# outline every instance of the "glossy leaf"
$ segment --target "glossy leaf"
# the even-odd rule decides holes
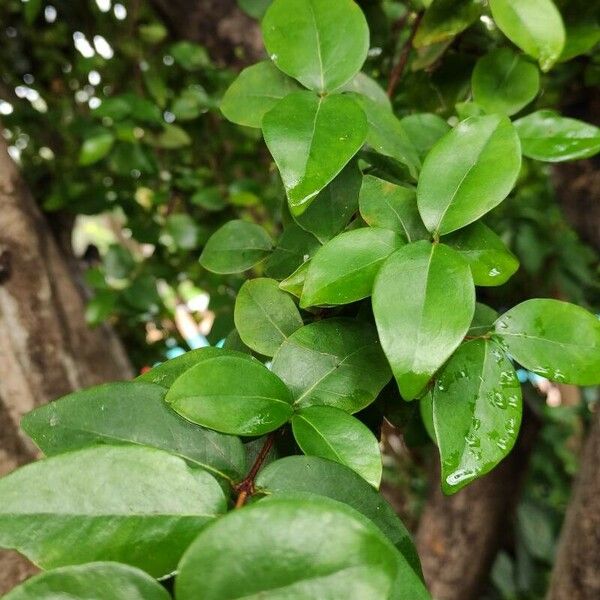
[[[208,241],[200,258],[201,265],[208,270],[220,274],[225,274],[242,272],[250,268],[265,258],[273,247],[273,242],[265,230],[258,225],[240,220],[233,220],[228,222],[215,232]]]
[[[553,381],[582,385],[594,385],[600,383],[600,319],[578,306],[552,299],[532,299],[517,305],[499,318],[495,326],[496,334],[511,356],[526,368]]]
[[[523,155],[541,161],[556,162],[588,158],[600,152],[600,128],[579,120],[563,117],[551,110],[541,110],[530,114],[516,121],[515,126],[521,140]]]
[[[521,388],[513,366],[500,347],[494,341],[481,339],[467,342],[458,349],[437,378],[433,391],[433,421],[442,464],[442,489],[446,494],[454,493],[475,479],[491,471],[510,451],[516,441],[521,421],[522,409]]]
[[[519,268],[519,260],[511,253],[497,234],[481,222],[475,222],[469,226],[443,238],[443,242],[458,251],[469,264],[475,284],[479,286],[497,286],[506,283]]]
[[[366,58],[369,45],[369,29],[365,18],[359,6],[353,0],[338,0],[334,2],[327,0],[275,0],[267,11],[262,23],[263,38],[268,53],[275,64],[285,73],[296,79],[309,89],[322,92],[335,90],[348,82],[361,68]]]
[[[95,561],[113,560],[141,568],[157,578],[174,572],[180,556],[204,525],[227,508],[223,492],[214,478],[202,469],[191,469],[182,459],[159,450],[133,446],[103,446],[69,452],[25,466],[0,480],[0,548],[16,549],[43,569]]]
[[[494,326],[495,321],[497,320],[499,315],[497,311],[483,303],[477,302],[475,306],[475,311],[467,336],[481,336],[489,332]]]
[[[198,427],[181,418],[164,403],[165,389],[152,383],[132,382],[121,382],[103,385],[76,392],[36,409],[23,418],[21,426],[45,454],[49,456],[93,445],[106,444],[116,445],[133,444],[158,448],[180,457],[192,465],[204,468],[221,477],[230,478],[243,478],[245,467],[245,456],[241,440]]]
[[[281,289],[299,298],[300,298],[302,293],[303,288],[310,261],[306,261],[295,270],[292,274],[278,284]]]
[[[300,303],[302,307],[321,305],[333,305],[348,304],[362,299],[371,295],[374,279],[383,261],[392,253],[404,244],[403,237],[391,230],[368,227],[342,233],[331,240],[318,251],[310,262],[304,284]]]
[[[538,68],[534,65],[509,48],[498,48],[479,59],[473,72],[472,81],[473,96],[476,103],[489,113],[501,113],[509,116],[518,112],[530,103],[538,95],[540,84],[540,78]]]
[[[378,441],[370,430],[360,421],[340,409],[330,406],[312,406],[298,410],[292,418],[292,426],[294,437],[300,448],[305,454],[325,458],[348,466],[365,479],[368,483],[376,488],[380,485],[382,473],[382,465],[381,454]]]
[[[384,108],[391,110],[391,102],[384,89],[373,79],[364,73],[359,71],[356,76],[345,85],[340,91],[355,92],[367,97]]]
[[[439,139],[451,129],[450,125],[442,118],[436,114],[428,113],[417,113],[401,118],[400,123],[412,144],[417,151],[420,159],[424,159],[427,154]]]
[[[263,118],[263,132],[266,143],[279,169],[286,191],[291,211],[295,216],[304,212],[315,196],[329,184],[363,145],[367,135],[367,122],[364,113],[355,101],[348,96],[334,95],[320,97],[307,91],[290,94],[279,101]]]
[[[79,164],[82,166],[87,166],[95,163],[108,155],[112,148],[115,141],[114,135],[109,131],[104,131],[86,139],[83,143],[80,151],[79,160]]]
[[[429,380],[455,350],[465,336],[474,313],[475,299],[474,285],[468,264],[455,250],[443,245],[420,241],[403,247],[387,259],[376,278],[373,294],[373,309],[382,346],[390,364],[402,396],[407,400],[412,400],[422,392]]]
[[[267,276],[277,279],[283,279],[289,276],[301,265],[312,256],[320,246],[319,241],[313,235],[296,224],[292,223],[287,226],[281,236],[273,253],[270,255],[265,264],[265,272]],[[316,204],[314,202],[308,210]]]
[[[508,119],[497,115],[468,118],[443,137],[432,149],[425,160],[417,190],[417,198],[420,214],[429,231],[442,235],[452,232],[473,222],[498,205],[511,191],[516,181],[521,165],[521,151],[517,133]]]
[[[39,574],[26,581],[3,596],[3,600],[88,600],[92,598],[96,600],[169,600],[170,596],[166,590],[150,576],[142,571],[116,562],[97,562],[83,565],[65,567]]]
[[[478,0],[433,0],[429,5],[417,30],[414,40],[414,44],[417,48],[445,41],[451,39],[471,25],[480,15],[482,11],[482,2]]]
[[[370,404],[389,380],[390,373],[379,343],[375,329],[369,324],[349,319],[326,319],[303,327],[290,336],[279,349],[273,360],[272,369],[288,386],[293,393],[295,406],[331,405],[352,413]]]
[[[540,66],[543,71],[548,71],[560,57],[565,43],[565,34],[564,25],[560,14],[552,0],[490,0],[489,4],[494,20],[503,33],[516,45],[528,54],[539,61]]]
[[[269,61],[263,61],[244,69],[228,89],[223,97],[220,108],[225,117],[232,122],[246,126],[260,128],[263,116],[282,98],[289,94],[300,89],[296,82],[286,76]]]
[[[239,291],[236,300],[234,315],[236,328],[243,342],[253,350],[266,356],[272,356],[286,339],[303,324],[299,311],[291,297],[280,289],[278,284],[274,279],[260,278],[245,282]]]
[[[258,362],[235,357],[223,357],[207,360],[187,371],[174,382],[167,394],[166,399],[175,411],[192,422],[224,433],[249,436],[261,435],[276,429],[286,422],[292,415],[291,398],[289,391],[279,378]]]

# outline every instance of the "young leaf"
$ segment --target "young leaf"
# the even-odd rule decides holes
[[[428,230],[433,233],[443,235],[461,228],[478,219],[505,199],[515,184],[521,165],[521,153],[519,139],[515,130],[508,118],[497,115],[468,118],[447,134],[433,147],[425,160],[417,190],[417,201],[421,216]]]
[[[365,18],[360,8],[354,1],[350,0],[275,0],[266,13],[262,23],[262,29],[265,46],[273,62],[285,73],[296,79],[306,87],[319,92],[333,91],[347,83],[361,68],[366,58],[369,45],[369,29]]]
[[[265,272],[267,276],[281,280],[291,275],[294,271],[314,254],[320,246],[319,241],[311,234],[292,222],[285,229],[277,243],[275,250],[267,260],[265,264]],[[306,212],[310,211],[318,200],[318,197],[315,202],[309,208]]]
[[[478,0],[433,0],[429,5],[417,30],[414,40],[415,47],[419,48],[451,39],[471,25],[480,15],[482,11],[482,2]]]
[[[3,596],[3,600],[81,600],[93,598],[95,600],[169,600],[170,596],[164,588],[145,572],[116,562],[97,562],[80,565],[65,567],[42,573],[31,578]]]
[[[111,131],[104,131],[99,133],[98,132],[93,136],[88,138],[84,141],[80,151],[79,160],[79,164],[82,166],[87,166],[97,162],[109,154],[116,139]]]
[[[131,446],[101,446],[66,453],[25,466],[0,480],[0,547],[16,550],[44,569],[95,561],[114,560],[140,568],[157,578],[173,572],[180,557],[202,526],[226,509],[225,497],[219,485],[211,475],[200,469],[192,469],[180,458],[156,449]]]
[[[407,400],[412,400],[420,394],[431,377],[451,355],[465,336],[474,313],[475,299],[475,289],[468,264],[455,250],[443,245],[420,241],[403,247],[387,259],[376,278],[373,294],[373,309],[382,346],[390,364],[402,396]]]
[[[239,291],[235,304],[234,317],[236,328],[243,342],[253,350],[266,356],[272,356],[286,339],[303,324],[299,311],[291,297],[279,289],[278,283],[274,279],[260,278],[245,282]]]
[[[588,158],[600,152],[600,128],[579,120],[563,117],[551,110],[541,110],[530,114],[516,121],[515,125],[521,141],[523,154],[527,157],[546,162],[559,162],[578,159]]]
[[[370,430],[360,421],[340,409],[330,406],[311,406],[300,410],[292,417],[292,426],[294,437],[304,454],[322,457],[348,466],[361,476],[373,487],[378,488],[381,482],[382,470],[381,454],[378,441]]]
[[[302,307],[321,305],[335,305],[346,304],[360,300],[371,295],[374,279],[383,261],[392,253],[405,243],[403,238],[394,231],[368,227],[346,232],[335,237],[318,251],[310,262],[303,289],[300,303]]]
[[[442,118],[436,114],[428,113],[417,113],[401,118],[400,123],[412,144],[417,151],[420,159],[424,159],[427,154],[439,139],[451,129],[450,125]]]
[[[511,450],[516,440],[521,422],[522,408],[521,388],[512,364],[498,345],[493,341],[480,339],[470,341],[460,346],[439,375],[433,390],[433,415],[435,431],[442,465],[442,489],[447,494],[454,493],[475,479],[491,471]]]
[[[419,214],[416,202],[416,193],[414,189],[397,185],[367,174],[363,179],[359,200],[360,213],[365,222],[371,226],[392,230],[402,235],[410,242],[430,237]]]
[[[511,253],[497,234],[481,222],[476,222],[467,227],[443,238],[444,243],[458,251],[469,264],[472,272],[474,283],[479,286],[497,286],[506,283],[519,268],[519,260]]]
[[[512,357],[526,368],[550,380],[578,385],[594,385],[600,383],[600,320],[582,308],[568,303],[550,299],[533,299],[521,303],[500,317],[495,326],[495,333]]]
[[[326,319],[303,327],[290,336],[279,349],[274,358],[272,369],[288,386],[292,392],[296,406],[331,405],[352,413],[361,409],[373,402],[391,376],[379,343],[376,332],[370,324],[349,319]]]
[[[480,336],[489,332],[494,326],[495,321],[498,319],[499,315],[497,311],[487,305],[477,302],[475,306],[475,310],[472,322],[466,336]]]
[[[560,14],[552,0],[490,0],[489,4],[494,20],[502,32],[516,45],[529,55],[538,60],[542,71],[548,71],[560,57],[565,43],[565,34],[564,25]]]
[[[233,220],[228,222],[215,232],[208,241],[200,258],[200,264],[206,269],[212,272],[222,274],[238,273],[247,270],[265,258],[272,249],[273,243],[266,231],[258,225],[240,220]]]
[[[202,531],[181,560],[176,585],[177,600],[223,600],[242,597],[333,598],[343,597],[366,598],[387,598],[396,576],[398,555],[391,543],[371,522],[344,504],[318,496],[280,497],[260,501],[241,510],[230,512],[213,526]],[[232,577],[231,564],[235,564],[235,577]]]
[[[89,446],[103,444],[134,444],[158,448],[180,457],[193,466],[198,466],[226,479],[243,477],[245,467],[245,455],[241,441],[236,437],[224,435],[193,425],[173,412],[163,401],[166,392],[164,388],[150,383],[134,382],[122,382],[103,385],[76,392],[34,410],[23,418],[21,426],[45,454],[49,456]]]
[[[246,126],[260,128],[263,116],[282,98],[289,94],[300,89],[296,82],[286,76],[269,61],[263,61],[244,69],[228,89],[223,97],[220,108],[223,114],[229,121]]]
[[[293,295],[300,299],[302,292],[306,276],[310,262],[310,260],[300,265],[292,274],[282,281],[279,284],[280,289]]]
[[[342,95],[317,96],[307,91],[290,94],[282,99],[264,116],[262,124],[265,141],[279,169],[286,191],[292,214],[298,215],[304,212],[315,196],[329,184],[363,145],[367,134],[367,122],[363,111],[352,98]]]
[[[292,399],[289,391],[279,378],[258,362],[235,357],[222,357],[208,360],[187,371],[175,381],[165,398],[176,412],[194,423],[222,432],[236,435],[255,436],[273,431],[288,421],[292,414]]]
[[[529,104],[538,95],[540,84],[539,68],[509,48],[499,48],[492,51],[478,60],[472,75],[472,84],[473,96],[476,103],[489,113],[499,113],[507,115],[513,115]]]

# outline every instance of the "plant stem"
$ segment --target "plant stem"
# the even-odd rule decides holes
[[[391,72],[387,89],[387,94],[390,99],[394,96],[397,86],[407,65],[413,41],[417,30],[423,16],[423,13],[417,13],[414,19],[409,36],[404,45],[401,51],[398,62],[393,68]]]

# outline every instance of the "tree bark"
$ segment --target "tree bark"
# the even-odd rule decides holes
[[[120,342],[107,326],[92,330],[85,324],[85,303],[68,266],[51,233],[47,223],[27,189],[15,165],[8,155],[4,140],[0,135],[0,476],[37,457],[37,449],[18,430],[20,418],[35,407],[82,387],[98,384],[106,381],[132,377],[132,371]],[[32,567],[12,553],[0,553],[0,594],[32,572]]]

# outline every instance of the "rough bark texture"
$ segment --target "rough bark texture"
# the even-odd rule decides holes
[[[108,328],[88,329],[84,318],[85,304],[64,257],[59,250],[46,221],[38,209],[7,152],[4,141],[0,135],[0,476],[35,457],[37,449],[19,433],[18,426],[21,416],[35,407],[79,388],[131,376],[131,368],[119,341]],[[0,553],[0,594],[31,573],[31,567],[11,553]]]
[[[471,484],[453,496],[446,497],[442,494],[439,483],[439,461],[432,473],[431,491],[420,522],[416,540],[426,582],[433,597],[437,600],[476,600],[487,580],[490,569],[502,538],[503,529],[515,506],[539,425],[538,421],[531,415],[527,413],[517,445],[509,457],[487,476]]]

